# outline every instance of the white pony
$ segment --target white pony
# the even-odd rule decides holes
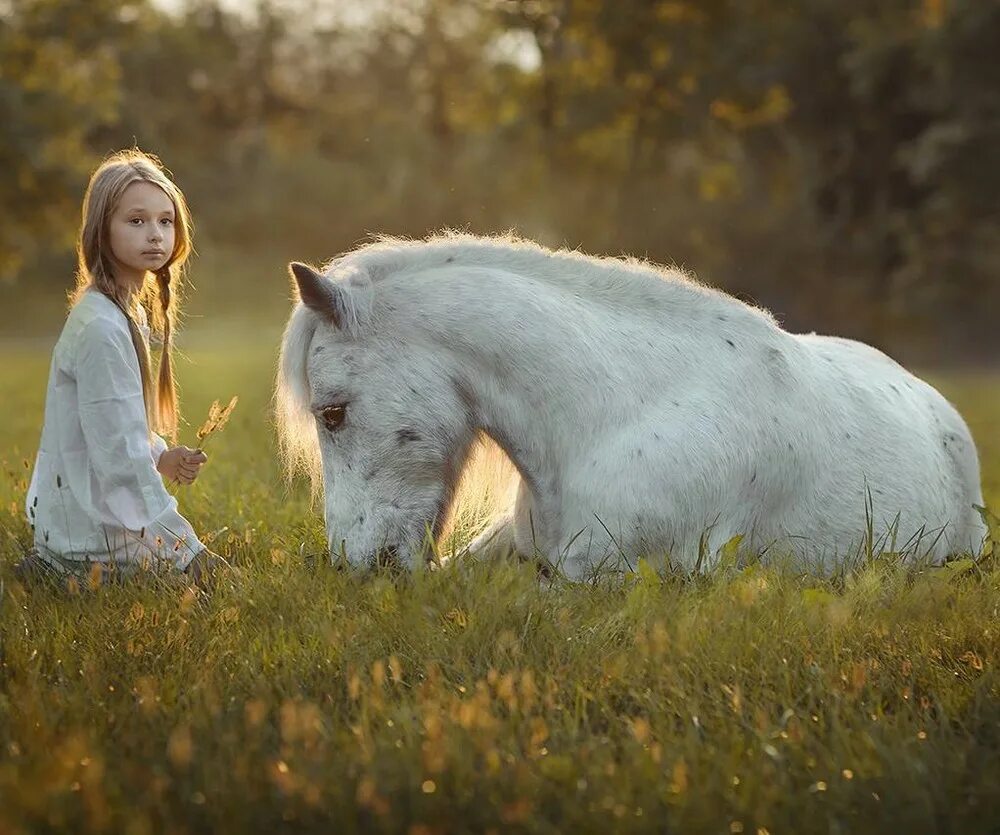
[[[300,295],[284,334],[277,384],[278,429],[286,460],[322,476],[330,551],[360,565],[387,550],[412,567],[429,534],[439,537],[447,524],[459,479],[479,432],[491,437],[510,459],[520,478],[515,504],[471,545],[473,553],[491,546],[546,558],[576,579],[616,554],[632,565],[636,556],[670,556],[676,566],[709,568],[723,545],[739,534],[746,551],[795,554],[826,570],[871,546],[937,559],[956,552],[978,552],[986,529],[973,506],[982,503],[976,448],[963,418],[937,391],[870,346],[842,338],[787,333],[769,314],[671,271],[633,260],[599,259],[518,240],[447,234],[421,242],[382,238],[332,261],[322,274],[303,264],[290,265]]]

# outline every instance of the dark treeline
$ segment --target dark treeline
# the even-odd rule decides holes
[[[226,291],[291,257],[324,259],[376,232],[421,236],[446,225],[488,233],[510,228],[546,243],[611,254],[625,252],[687,267],[704,280],[772,308],[792,329],[819,329],[863,338],[910,359],[995,357],[998,342],[992,312],[1000,307],[1000,4],[991,0],[677,0],[399,0],[386,4],[310,0],[264,1],[237,11],[208,0],[167,8],[142,0],[0,0],[0,270],[8,287],[65,286],[68,260],[87,172],[107,151],[134,143],[161,156],[188,193],[198,221],[200,251],[217,267],[214,285]]]

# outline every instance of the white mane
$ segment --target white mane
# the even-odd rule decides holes
[[[310,408],[310,393],[306,367],[307,352],[317,325],[317,317],[299,302],[294,309],[284,331],[277,372],[274,403],[275,421],[280,456],[289,479],[300,471],[309,477],[314,495],[321,481],[320,460],[316,424]]]
[[[347,263],[367,274],[375,284],[405,273],[415,273],[459,265],[500,270],[519,274],[548,284],[569,288],[596,302],[610,302],[616,306],[657,307],[677,303],[679,293],[691,304],[721,305],[750,313],[774,323],[770,313],[746,304],[722,292],[698,282],[678,267],[664,267],[636,257],[594,257],[575,250],[553,250],[511,234],[482,237],[449,230],[421,241],[382,236],[331,262],[326,268],[332,276]]]

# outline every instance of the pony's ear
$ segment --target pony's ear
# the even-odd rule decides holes
[[[298,262],[290,262],[289,270],[296,283],[301,301],[309,308],[337,327],[340,325],[340,316],[339,291],[335,284],[308,265]]]

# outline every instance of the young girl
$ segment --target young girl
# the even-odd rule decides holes
[[[187,485],[196,479],[207,456],[185,446],[170,447],[152,428],[170,437],[176,437],[178,406],[171,361],[172,331],[178,310],[181,270],[191,249],[189,212],[184,197],[155,158],[135,149],[112,154],[93,174],[85,196],[78,250],[78,276],[70,311],[52,357],[41,440],[27,499],[27,512],[34,529],[36,560],[60,573],[88,572],[98,562],[103,576],[115,571],[130,573],[140,566],[171,566],[199,578],[210,556],[164,486],[164,478]],[[146,306],[152,311],[154,330],[163,337],[158,381],[152,381]]]

